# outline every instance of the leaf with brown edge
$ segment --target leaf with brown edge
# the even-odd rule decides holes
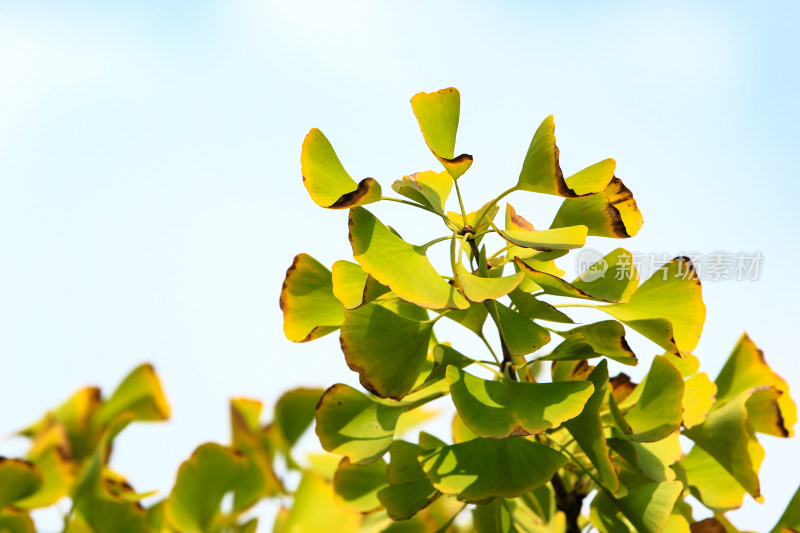
[[[417,119],[425,141],[431,151],[443,165],[449,174],[456,179],[465,173],[471,165],[473,160],[472,156],[467,154],[455,155],[455,145],[460,113],[460,93],[456,88],[450,87],[431,93],[419,92],[411,100],[412,109]]]
[[[340,342],[348,366],[359,374],[361,384],[366,388],[381,398],[391,398],[399,400],[411,391],[425,363],[434,322],[428,321],[422,322],[406,318],[388,309],[373,303],[345,312],[345,319],[341,329]]]
[[[445,204],[453,186],[453,178],[446,172],[423,171],[414,173],[394,182],[391,188],[396,192],[440,214],[444,214]]]
[[[481,379],[455,367],[448,367],[447,375],[451,396],[461,419],[479,437],[502,438],[540,433],[558,427],[564,422],[579,415],[593,390],[592,383],[585,381],[574,381],[555,383],[522,383],[505,378],[501,381],[489,381]]]
[[[552,114],[546,118],[537,129],[529,146],[517,184],[514,189],[555,195],[570,198],[597,192],[603,188],[607,182],[606,177],[610,170],[612,174],[615,163],[611,160],[602,161],[578,173],[565,181],[559,162],[559,153],[554,132],[555,126]]]
[[[280,304],[284,317],[284,333],[288,339],[294,342],[305,342],[319,338],[338,329],[344,320],[344,306],[333,294],[332,274],[326,267],[309,255],[304,253],[296,256],[292,264],[287,271],[280,295]]]
[[[677,355],[679,350],[689,352],[696,348],[705,320],[706,308],[702,298],[702,289],[699,277],[691,261],[686,257],[676,257],[661,267],[633,293],[628,302],[595,307],[602,310],[655,342],[663,348]]]
[[[538,285],[545,293],[557,296],[561,296],[600,301],[607,301],[600,298],[593,297],[557,276],[537,270],[529,265],[518,257],[515,262],[518,269],[526,274],[526,277]]]
[[[624,327],[618,322],[613,320],[608,320],[589,324],[565,331],[555,331],[566,340],[560,344],[547,356],[540,358],[544,360],[574,360],[591,359],[596,357],[605,356],[623,364],[635,366],[638,362],[625,337]]]
[[[601,192],[578,198],[565,198],[550,227],[560,228],[581,224],[588,226],[588,235],[613,238],[626,238],[635,236],[643,225],[643,219],[632,193],[618,178],[614,177],[605,189]]]
[[[315,128],[310,130],[303,142],[301,156],[301,167],[304,184],[314,202],[320,206],[333,209],[343,209],[375,202],[381,200],[381,186],[372,178],[365,178],[360,183],[356,183],[345,170],[328,140],[320,130]]]
[[[159,378],[151,364],[145,363],[136,368],[126,376],[108,400],[104,402],[95,414],[93,422],[101,426],[105,426],[124,413],[133,413],[133,420],[140,421],[161,421],[168,420],[170,416],[170,409]]]
[[[316,408],[316,432],[322,446],[328,452],[348,457],[352,463],[364,464],[374,461],[383,456],[392,444],[399,416],[407,410],[407,404],[371,397],[347,385],[338,384],[329,388],[322,397]]]
[[[743,333],[715,381],[718,389],[717,396],[717,406],[723,405],[743,392],[754,387],[773,386],[779,393],[773,402],[777,410],[772,416],[775,423],[771,425],[767,424],[759,424],[759,431],[780,437],[791,437],[794,433],[794,427],[797,421],[797,406],[789,395],[789,385],[785,380],[771,369],[767,363],[763,353],[747,335]]]
[[[470,304],[456,289],[441,278],[428,260],[424,249],[405,242],[377,219],[373,214],[361,207],[351,209],[349,218],[350,240],[354,258],[364,270],[379,282],[389,287],[396,295],[405,300],[430,309],[466,309]]]

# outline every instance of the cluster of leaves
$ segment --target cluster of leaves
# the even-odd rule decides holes
[[[615,161],[608,159],[564,179],[551,116],[535,132],[517,184],[473,212],[465,210],[457,182],[472,164],[472,155],[454,155],[461,96],[452,88],[413,97],[412,106],[425,140],[445,170],[413,173],[391,185],[402,198],[384,197],[377,181],[369,177],[358,183],[348,175],[325,136],[316,128],[306,136],[301,157],[304,185],[320,207],[349,210],[349,237],[354,261],[336,261],[330,270],[307,254],[298,255],[287,272],[280,298],[286,337],[295,342],[308,342],[338,330],[346,364],[357,373],[366,392],[339,383],[327,389],[293,389],[278,399],[271,423],[261,423],[263,405],[254,399],[231,400],[231,444],[203,443],[181,467],[168,497],[138,492],[110,464],[113,440],[131,422],[167,420],[170,411],[159,380],[149,364],[137,368],[105,399],[97,388],[85,387],[20,433],[31,440],[26,458],[0,460],[0,532],[25,533],[36,531],[29,512],[69,500],[63,531],[70,533],[241,533],[257,531],[252,507],[266,498],[280,503],[273,533],[572,532],[593,529],[602,532],[736,532],[723,514],[742,505],[745,494],[761,501],[758,471],[764,455],[757,433],[789,438],[798,417],[786,382],[771,370],[753,342],[744,335],[713,382],[693,355],[706,317],[699,280],[689,259],[675,257],[641,284],[630,253],[618,247],[570,283],[554,261],[585,244],[587,236],[626,238],[637,234],[643,222],[631,192],[615,175]],[[412,245],[362,206],[381,201],[401,202],[425,212],[445,234],[422,245]],[[496,220],[500,199],[519,190],[564,198],[549,229],[537,230],[508,204],[502,230]],[[413,441],[402,439],[410,428],[431,418],[430,402],[449,396],[456,411],[449,443],[421,430]],[[629,327],[653,342],[660,354],[648,359],[649,372],[638,385],[623,374],[609,377],[609,364],[637,365],[640,359],[625,339]],[[445,317],[482,341],[491,360],[462,353],[438,339],[433,329]],[[315,419],[316,434],[326,453],[294,458],[297,441]],[[800,490],[772,532],[800,530]],[[450,272],[441,275],[427,257],[430,247],[448,241]],[[564,312],[575,305],[605,312],[609,319],[580,325]],[[697,521],[686,498],[691,494],[714,515]],[[447,212],[445,204],[454,188],[461,212]],[[486,322],[494,324],[500,350],[485,335]]]
[[[474,160],[468,153],[456,156],[455,145],[460,108],[459,91],[452,88],[415,95],[410,102],[426,143],[445,170],[417,172],[392,183],[392,189],[404,198],[385,197],[377,181],[369,177],[357,183],[346,171],[325,136],[314,128],[305,139],[301,159],[304,184],[316,205],[348,211],[349,240],[355,262],[337,261],[330,270],[307,254],[298,255],[287,272],[281,296],[285,334],[291,341],[306,342],[338,330],[345,359],[369,394],[339,383],[325,392],[316,411],[316,431],[325,450],[343,457],[329,490],[349,508],[366,513],[385,513],[401,525],[433,502],[454,499],[472,507],[473,531],[579,531],[590,526],[601,532],[734,531],[723,512],[741,506],[745,494],[761,501],[758,472],[764,453],[756,434],[790,437],[798,416],[786,382],[771,370],[752,341],[743,335],[715,382],[702,370],[694,354],[706,316],[700,281],[689,258],[675,257],[641,284],[630,253],[618,247],[570,283],[553,260],[585,245],[587,236],[626,238],[636,234],[644,222],[631,192],[615,174],[615,161],[608,158],[565,179],[560,167],[552,117],[547,117],[534,134],[516,184],[472,213],[465,210],[458,184]],[[438,217],[444,235],[422,245],[412,245],[363,206],[381,201],[402,202]],[[416,443],[396,438],[399,417],[448,394],[456,408],[451,444],[422,432]],[[549,228],[539,230],[507,204],[503,230],[495,220],[500,200],[516,190],[563,197],[563,202]],[[626,340],[626,327],[642,334],[664,353],[649,360],[650,371],[638,385],[623,374],[610,378],[607,359],[629,366],[640,362]],[[482,340],[494,361],[459,352],[437,339],[433,327],[442,318],[451,319]],[[571,306],[592,307],[611,318],[578,326],[564,311]],[[439,274],[427,256],[430,246],[449,241],[450,272]],[[696,522],[686,497],[692,494],[715,515]],[[483,330],[489,316],[498,333],[503,357],[497,356]],[[461,212],[446,212],[445,203],[455,188]],[[535,374],[544,361],[551,362],[549,381]],[[591,496],[588,517],[581,515],[583,501]],[[413,531],[437,531],[435,526],[421,525]],[[680,436],[693,444],[685,454]],[[486,251],[493,238],[499,249]],[[793,525],[784,518],[777,528]],[[475,373],[492,372],[487,380]]]

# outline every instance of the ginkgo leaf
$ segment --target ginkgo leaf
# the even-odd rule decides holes
[[[102,426],[106,425],[123,413],[133,413],[132,420],[145,421],[162,421],[170,418],[170,409],[168,404],[159,379],[152,365],[148,364],[142,364],[127,375],[107,401],[103,403],[95,415],[94,422]]]
[[[501,439],[479,438],[449,446],[440,447],[421,455],[420,463],[434,487],[443,493],[457,495],[461,501],[478,502],[493,497],[515,498],[548,482],[558,470],[567,463],[567,457],[546,446],[522,437]]]
[[[51,506],[67,494],[74,483],[77,467],[69,453],[70,446],[69,439],[64,426],[54,419],[50,419],[50,423],[39,430],[33,438],[32,445],[26,457],[40,470],[42,478],[41,486],[32,495],[15,501],[13,505],[17,509],[28,510]]]
[[[635,366],[638,362],[625,337],[625,330],[619,322],[612,320],[608,320],[589,324],[565,331],[557,331],[558,334],[564,337],[565,341],[560,344],[547,356],[540,358],[544,360],[579,360],[605,356],[624,364]]]
[[[614,464],[611,459],[605,436],[600,413],[606,394],[608,383],[608,375],[607,362],[603,359],[592,371],[586,379],[594,385],[593,391],[580,414],[565,422],[565,426],[594,466],[604,486],[615,495],[618,491],[620,483]]]
[[[421,322],[405,318],[379,305],[368,304],[360,308],[346,311],[340,338],[341,347],[345,355],[346,362],[351,369],[359,373],[361,385],[382,398],[400,399],[412,390],[417,379],[425,364],[433,323],[429,321]]]
[[[679,429],[682,419],[682,404],[684,389],[684,382],[680,373],[674,365],[664,356],[656,356],[644,382],[638,388],[641,392],[636,403],[631,410],[625,414],[625,420],[632,433],[628,435],[630,439],[645,442],[651,442],[660,440]]]
[[[682,491],[682,483],[678,481],[646,484],[629,489],[625,497],[616,499],[601,491],[593,500],[591,506],[590,519],[593,525],[602,532],[615,533],[621,531],[635,531],[639,533],[661,533],[664,529],[675,504]],[[622,515],[626,520],[622,522]]]
[[[197,448],[190,458],[179,467],[175,485],[167,501],[165,512],[171,524],[180,531],[187,533],[204,533],[210,529],[216,518],[220,516],[220,505],[225,494],[235,489],[240,482],[247,468],[247,462],[244,455],[230,448],[213,443],[206,443]]]
[[[773,436],[788,437],[794,435],[794,426],[797,421],[797,407],[789,395],[789,387],[787,382],[770,368],[766,361],[763,353],[747,335],[743,333],[715,381],[717,388],[717,405],[721,405],[735,398],[743,392],[753,387],[773,386],[781,393],[776,401],[779,412],[780,423],[774,425],[771,430],[767,427],[758,429]]]
[[[715,401],[717,390],[716,385],[711,381],[706,373],[700,372],[685,381],[684,395],[682,404],[683,408],[683,427],[690,428],[701,423],[705,420]]]
[[[438,494],[420,465],[417,457],[424,449],[418,445],[403,441],[395,441],[389,451],[391,460],[386,471],[386,477],[389,486],[380,489],[377,495],[379,501],[386,509],[389,517],[395,520],[407,520],[429,504]]]
[[[474,274],[466,270],[460,262],[456,266],[456,277],[463,293],[471,302],[482,302],[486,300],[494,300],[506,295],[515,289],[520,283],[524,277],[524,274],[520,272],[510,276],[497,278],[483,277]]]
[[[479,210],[467,213],[466,218],[466,225],[470,226],[475,233],[479,233],[488,228],[490,220],[493,220],[499,210],[499,206],[495,203],[491,202],[486,202]],[[450,220],[462,221],[464,216],[459,212],[448,211],[447,215]],[[482,237],[477,237],[475,242],[479,244]]]
[[[380,460],[364,465],[353,464],[345,457],[341,461],[333,479],[333,486],[335,498],[344,509],[359,513],[368,513],[381,508],[381,503],[378,498],[378,491],[387,486],[387,465],[385,461]]]
[[[556,229],[544,230],[520,231],[513,231],[501,230],[498,234],[510,243],[520,247],[533,249],[547,252],[555,250],[569,250],[581,247],[585,245],[587,233],[587,228],[583,225],[573,225],[573,226]]]
[[[421,92],[412,97],[411,104],[426,143],[431,151],[443,165],[451,176],[456,179],[465,173],[471,165],[473,160],[472,155],[464,154],[455,157],[455,144],[460,112],[460,94],[457,89],[450,87],[431,93]]]
[[[447,171],[439,172],[425,171],[411,174],[393,183],[392,188],[398,193],[440,214],[445,214],[445,204],[453,186],[453,180]]]
[[[359,514],[348,511],[340,505],[335,497],[332,484],[314,472],[305,471],[294,494],[293,504],[287,515],[281,517],[282,523],[282,530],[286,533],[315,533],[319,532],[334,533],[351,533],[358,530],[361,518]]]
[[[313,201],[319,206],[335,209],[342,209],[374,202],[381,200],[381,186],[372,178],[365,178],[359,183],[352,179],[344,168],[329,141],[319,129],[314,128],[310,130],[303,142],[301,154],[301,168],[304,184]]]
[[[685,435],[717,461],[725,470],[729,472],[750,495],[758,501],[762,501],[758,471],[765,452],[748,427],[748,413],[746,405],[750,393],[746,391],[710,413],[704,422],[684,431]]]
[[[318,388],[295,388],[284,393],[278,400],[275,406],[275,423],[286,441],[290,446],[295,444],[314,420],[315,408],[325,390]]]
[[[390,289],[365,272],[358,264],[347,261],[341,260],[332,264],[332,291],[334,295],[346,309],[353,309],[370,302],[390,291]]]
[[[643,218],[634,198],[631,192],[620,179],[614,177],[602,192],[576,198],[565,198],[550,227],[555,228],[562,228],[582,224],[588,227],[588,235],[613,238],[626,238],[635,236],[643,225]]]
[[[682,454],[679,437],[679,432],[674,432],[663,439],[653,442],[639,442],[631,440],[616,428],[612,428],[612,438],[608,439],[608,444],[623,458],[632,466],[654,481],[673,481],[676,477],[676,473],[669,467],[681,458]]]
[[[505,378],[501,381],[489,381],[481,379],[455,367],[448,367],[447,379],[453,401],[462,420],[477,436],[484,437],[501,438],[540,433],[559,426],[564,422],[580,414],[593,389],[592,383],[584,381],[553,383],[524,383]]]
[[[365,271],[381,283],[389,287],[397,296],[423,307],[434,309],[466,309],[470,304],[456,289],[441,278],[427,259],[424,249],[407,243],[401,239],[364,208],[356,207],[349,212],[350,238],[354,258]]]
[[[517,289],[508,294],[512,302],[520,314],[532,320],[538,319],[561,323],[574,323],[571,318],[550,304],[540,300],[534,296]]]
[[[280,304],[284,317],[284,333],[288,339],[294,342],[306,342],[321,337],[338,329],[344,319],[344,308],[341,302],[334,296],[331,272],[308,254],[299,254],[294,259],[292,264],[287,271],[280,295]]]
[[[526,262],[518,258],[514,262],[520,271],[525,273],[527,278],[535,283],[537,287],[544,291],[545,293],[553,295],[599,301],[606,301],[601,298],[593,297],[557,276],[534,268]]]
[[[650,339],[663,348],[675,354],[679,351],[691,351],[696,347],[704,324],[706,309],[702,299],[702,291],[700,279],[691,261],[685,257],[677,257],[656,270],[653,275],[638,288],[627,303],[596,306]]]
[[[17,501],[32,495],[39,490],[43,482],[43,476],[39,467],[32,463],[25,460],[0,457],[0,509],[12,504]]]
[[[472,523],[475,533],[518,533],[516,519],[512,516],[508,500],[496,498],[489,502],[476,505],[472,511]]]
[[[463,421],[463,420],[459,415],[457,411],[453,417],[453,421],[451,424],[451,429],[454,443],[464,442],[478,437]]]
[[[473,359],[465,356],[448,345],[442,344],[438,344],[433,348],[432,353],[434,364],[430,372],[422,383],[417,389],[423,389],[439,381],[446,379],[446,372],[448,367],[452,366],[459,369],[465,368],[475,362]]]
[[[636,290],[639,284],[639,275],[635,266],[632,253],[622,248],[617,248],[588,267],[571,285],[584,293],[601,300],[622,303],[627,302]]]
[[[347,456],[353,464],[369,463],[383,456],[392,443],[397,422],[400,416],[406,409],[407,405],[389,400],[383,400],[366,395],[347,385],[337,384],[328,389],[322,397],[316,409],[316,432],[322,446],[327,451],[335,454]]]
[[[565,179],[567,185],[578,195],[586,195],[603,191],[613,179],[616,168],[616,162],[613,158],[608,158],[584,169]]]
[[[724,511],[741,508],[747,492],[731,473],[726,470],[717,460],[698,446],[693,446],[687,455],[680,460],[673,468],[677,471],[679,476],[684,477],[692,495],[702,502],[705,506],[713,510]]]
[[[443,316],[454,321],[464,326],[478,335],[481,335],[488,313],[487,307],[482,303],[471,303],[468,309],[464,310],[457,310],[451,311]]]
[[[548,331],[529,319],[494,300],[486,301],[489,312],[493,317],[507,348],[512,355],[523,356],[533,352],[550,342],[550,335]]]

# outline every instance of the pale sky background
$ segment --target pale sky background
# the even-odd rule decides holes
[[[709,318],[697,354],[713,378],[742,331],[748,331],[772,365],[800,393],[796,343],[798,164],[800,5],[796,2],[615,2],[597,3],[296,1],[279,3],[242,0],[233,2],[0,2],[0,358],[0,435],[21,427],[86,383],[109,389],[142,360],[155,363],[175,412],[171,423],[130,427],[117,441],[113,465],[128,476],[138,490],[169,490],[177,467],[201,441],[228,441],[228,398],[247,394],[271,404],[289,386],[357,382],[345,364],[335,335],[298,346],[283,339],[278,297],[284,272],[297,252],[308,252],[328,265],[347,255],[346,213],[322,210],[312,203],[300,181],[299,148],[308,128],[321,127],[354,177],[375,176],[386,188],[405,173],[440,168],[424,144],[407,100],[415,93],[456,85],[463,97],[457,150],[475,155],[475,165],[461,180],[469,210],[514,184],[534,129],[545,116],[554,114],[564,170],[568,174],[609,156],[618,160],[617,174],[633,190],[646,221],[640,236],[626,242],[592,238],[590,246],[607,252],[619,245],[641,252],[762,252],[764,260],[759,281],[704,283]],[[760,437],[768,452],[762,468],[763,506],[747,500],[743,509],[729,515],[739,527],[761,531],[772,526],[798,484],[798,441]],[[374,208],[377,214],[415,243],[435,236],[393,206]],[[548,225],[557,204],[519,193],[509,199],[540,228]],[[658,348],[634,335],[634,344],[645,372]],[[16,440],[0,445],[0,453],[17,453],[23,446]],[[569,258],[560,264],[572,275],[574,266]],[[454,330],[442,322],[441,338]],[[469,339],[463,349],[481,349]]]

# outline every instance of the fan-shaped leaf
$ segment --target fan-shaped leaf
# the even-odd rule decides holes
[[[333,486],[335,498],[344,509],[359,513],[367,513],[378,509],[382,506],[377,495],[380,490],[387,486],[387,465],[382,459],[365,465],[352,464],[345,456],[341,461],[333,479]]]
[[[332,264],[332,291],[335,297],[343,304],[346,309],[353,309],[370,302],[391,290],[376,280],[365,272],[358,264],[347,261],[341,260]]]
[[[494,300],[485,302],[491,314],[510,353],[516,356],[523,356],[533,352],[550,342],[550,335],[548,331],[534,322]]]
[[[301,157],[301,168],[304,184],[314,202],[319,206],[336,209],[343,209],[379,201],[381,197],[381,187],[373,178],[366,178],[357,184],[349,175],[344,168],[329,141],[320,130],[315,128],[310,130],[303,142]]]
[[[632,433],[628,436],[633,440],[647,442],[657,441],[678,430],[682,420],[682,404],[684,388],[684,381],[676,367],[664,356],[656,356],[645,380],[639,387],[641,393],[635,405],[625,416],[625,421],[630,426]]]
[[[423,450],[421,446],[403,441],[395,441],[390,448],[391,461],[386,472],[389,486],[381,489],[377,495],[380,502],[386,509],[389,516],[394,520],[406,520],[428,505],[438,493],[420,465],[417,457]]]
[[[628,238],[636,235],[643,225],[643,219],[631,191],[615,176],[601,192],[577,198],[566,198],[563,202],[552,223],[550,228],[560,228],[582,224],[588,227],[588,235],[613,238]]]
[[[453,180],[446,170],[439,173],[432,171],[426,171],[412,174],[394,182],[392,188],[398,193],[412,200],[441,214],[445,214],[445,204],[453,186]]]
[[[312,257],[306,254],[298,254],[287,271],[280,295],[280,306],[284,315],[284,333],[288,339],[294,342],[306,342],[321,337],[338,329],[344,319],[344,309],[342,303],[334,296],[331,272]]]
[[[421,306],[433,309],[466,309],[470,304],[457,290],[442,279],[436,272],[425,255],[424,249],[408,244],[386,227],[373,215],[365,209],[358,207],[350,211],[350,239],[354,257],[364,270],[382,284],[389,286],[394,293],[406,300]]]
[[[32,495],[39,490],[43,482],[43,478],[41,470],[34,464],[25,460],[0,457],[0,509],[1,509],[17,501]]]
[[[465,154],[455,157],[455,144],[460,112],[460,92],[456,89],[452,87],[430,93],[419,92],[411,100],[412,109],[418,121],[426,143],[431,151],[440,161],[452,177],[456,179],[465,173],[471,165],[473,160],[471,155]]]
[[[473,302],[481,302],[496,299],[506,295],[516,288],[524,277],[524,274],[520,272],[510,276],[497,278],[483,277],[468,272],[460,263],[456,265],[456,275],[459,285],[467,299]]]
[[[453,401],[461,418],[474,433],[481,437],[501,438],[540,433],[559,426],[564,422],[580,414],[593,389],[592,383],[584,381],[553,383],[526,383],[513,381],[507,378],[502,381],[487,381],[451,366],[447,371],[447,377]]]

